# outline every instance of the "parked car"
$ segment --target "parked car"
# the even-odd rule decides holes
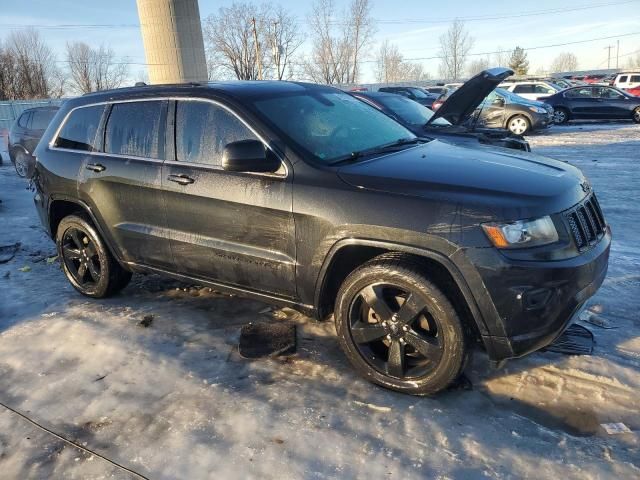
[[[593,74],[591,75],[587,75],[583,78],[583,82],[590,84],[605,82],[606,74]]]
[[[492,69],[480,73],[461,86],[436,113],[420,104],[402,96],[379,92],[354,93],[353,95],[389,115],[401,123],[419,137],[427,137],[462,144],[481,144],[530,151],[529,143],[520,136],[514,135],[505,129],[478,128],[475,114],[482,100],[505,78],[514,73],[509,69]]]
[[[54,106],[47,106],[45,107],[38,107],[25,110],[16,120],[9,131],[9,139],[8,143],[9,155],[18,175],[22,177],[30,177],[32,172],[35,161],[33,156],[33,152],[52,118],[60,107]]]
[[[514,82],[504,82],[500,87],[529,100],[537,100],[555,94],[563,88],[549,82],[541,81],[516,81]]]
[[[363,377],[395,391],[426,395],[446,388],[461,372],[473,345],[482,344],[494,362],[527,354],[549,344],[564,330],[602,283],[607,270],[611,233],[589,182],[578,169],[566,163],[524,153],[422,140],[390,117],[345,92],[327,86],[285,82],[234,82],[196,85],[134,87],[82,96],[65,102],[36,150],[35,203],[42,223],[56,243],[65,276],[78,292],[99,299],[125,288],[133,272],[154,272],[279,304],[293,306],[321,319],[334,315],[339,342],[350,362]]]
[[[569,88],[573,86],[575,86],[570,81],[563,78],[554,78],[547,80],[547,81],[563,89],[565,88]]]
[[[640,97],[640,86],[636,86],[638,87],[631,88],[626,90],[627,93],[634,96]]]
[[[613,86],[622,90],[627,90],[635,88],[640,86],[640,72],[623,72],[616,75],[612,85]]]
[[[438,97],[438,96],[434,94],[425,93],[422,89],[415,87],[382,87],[377,90],[383,92],[392,93],[402,95],[423,105],[430,108],[433,103]]]
[[[542,100],[554,108],[554,122],[560,124],[565,123],[572,119],[630,119],[640,124],[640,98],[634,96],[613,87],[599,86],[584,86],[568,89]]]
[[[444,86],[436,86],[432,87],[427,87],[423,90],[425,90],[429,93],[435,95],[440,95],[446,91],[446,87]]]

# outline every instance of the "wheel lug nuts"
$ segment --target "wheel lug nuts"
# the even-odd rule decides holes
[[[383,327],[387,327],[387,322],[385,321],[383,321],[382,324]]]
[[[402,329],[402,330],[406,332],[408,331],[408,327],[407,326],[403,326]]]
[[[401,344],[405,344],[405,342],[404,338],[400,338],[399,341]]]
[[[386,336],[387,340],[391,340],[391,335],[389,334]]]

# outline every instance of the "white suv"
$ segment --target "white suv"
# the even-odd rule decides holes
[[[548,97],[556,93],[562,88],[551,83],[543,81],[518,81],[516,82],[506,82],[500,85],[500,87],[529,100],[536,100]]]
[[[634,88],[640,86],[640,70],[635,72],[624,72],[617,74],[613,83],[613,86],[623,90]]]

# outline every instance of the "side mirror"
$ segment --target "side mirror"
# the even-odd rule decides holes
[[[270,173],[275,172],[280,168],[281,164],[280,160],[271,152],[266,149],[263,143],[257,140],[243,140],[230,143],[225,146],[223,153],[222,164],[222,168],[227,171],[241,172]]]
[[[497,106],[501,106],[500,107],[505,105],[505,102],[503,98],[498,97],[493,101],[493,105]]]

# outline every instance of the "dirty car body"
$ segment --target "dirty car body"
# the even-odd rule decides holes
[[[524,152],[469,147],[419,139],[386,115],[341,91],[324,86],[284,82],[237,82],[195,85],[139,87],[87,95],[64,103],[36,151],[35,203],[44,227],[59,244],[64,269],[83,269],[101,267],[130,272],[151,272],[196,282],[278,304],[293,306],[321,319],[364,303],[345,299],[351,285],[362,285],[368,269],[397,264],[388,283],[399,286],[390,302],[401,308],[392,317],[378,297],[367,297],[368,287],[363,287],[361,298],[371,298],[380,320],[373,314],[365,326],[384,335],[372,350],[374,357],[386,347],[384,359],[361,358],[373,370],[362,374],[384,386],[411,393],[430,393],[444,386],[416,388],[424,362],[416,360],[426,345],[410,327],[406,338],[400,336],[397,319],[416,296],[401,293],[400,271],[417,272],[442,294],[440,304],[449,302],[469,338],[483,344],[492,360],[499,361],[532,352],[554,341],[602,282],[607,269],[611,233],[589,183],[580,171],[568,164]],[[449,350],[444,323],[430,339],[442,356]],[[99,237],[108,251],[91,263],[91,241]],[[355,343],[360,320],[354,320],[342,341]],[[81,242],[71,243],[74,233],[84,228]],[[536,237],[536,228],[546,229],[546,242]],[[399,350],[409,356],[395,365]],[[70,278],[74,286],[84,293],[83,286]],[[496,241],[496,229],[507,233]],[[107,266],[105,254],[115,261]]]

